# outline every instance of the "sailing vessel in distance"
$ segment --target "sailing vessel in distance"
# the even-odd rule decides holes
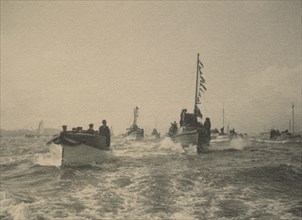
[[[134,109],[134,117],[133,124],[129,127],[131,128],[127,128],[127,132],[126,132],[125,136],[127,140],[138,140],[144,138],[144,129],[140,128],[139,127],[137,124],[137,119],[139,116],[139,108],[136,106]]]
[[[35,133],[27,134],[24,136],[27,138],[35,138],[35,137],[37,138],[43,135],[44,135],[44,128],[43,121],[42,119],[39,123],[38,127]]]
[[[42,119],[39,123],[38,128],[36,134],[37,137],[39,137],[43,135],[44,133],[44,125]]]
[[[207,146],[209,145],[210,137],[210,122],[205,127],[202,123],[198,122],[198,118],[202,118],[201,112],[197,104],[202,104],[200,99],[202,95],[206,90],[205,83],[205,79],[203,78],[201,69],[204,67],[202,63],[199,58],[199,53],[197,56],[197,68],[196,83],[195,94],[194,109],[194,113],[187,113],[187,109],[183,109],[181,113],[180,125],[179,129],[176,122],[172,123],[167,136],[170,136],[174,142],[179,143],[184,147],[187,147],[192,144],[197,146],[197,152],[200,153],[205,150],[207,150]],[[208,123],[209,121],[208,117],[207,119]]]

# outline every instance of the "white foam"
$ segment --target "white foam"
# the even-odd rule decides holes
[[[11,215],[14,220],[28,219],[26,213],[26,204],[23,202],[16,204],[16,201],[12,198],[9,197],[6,192],[2,191],[0,193],[1,200],[0,205],[1,209],[0,210],[1,215],[6,215],[3,213],[7,213]]]
[[[34,163],[39,165],[46,166],[54,166],[58,167],[61,166],[62,158],[62,147],[59,145],[51,144],[49,147],[49,152],[47,153],[42,154],[38,154],[34,160]]]
[[[234,149],[241,150],[246,147],[248,143],[245,139],[241,138],[235,138],[233,139],[232,139],[230,143],[230,147],[232,147]]]
[[[162,149],[171,151],[176,152],[184,152],[184,151],[180,143],[174,143],[171,138],[167,137],[165,137],[160,143],[160,148]]]

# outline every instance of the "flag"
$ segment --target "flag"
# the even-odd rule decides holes
[[[204,85],[206,81],[205,80],[202,75],[204,73],[201,70],[204,66],[200,60],[198,55],[197,70],[197,84],[195,101],[194,114],[197,118],[198,117],[202,118],[202,115],[200,110],[197,106],[197,104],[201,104],[201,99],[202,93],[203,93],[207,90],[205,86]]]
[[[200,75],[200,82],[205,83],[205,79],[201,76],[201,73]]]
[[[201,85],[203,89],[206,90],[208,90],[206,88],[202,83],[201,81],[200,83],[200,87]]]
[[[202,118],[202,115],[200,110],[196,104],[195,106],[194,113],[196,117],[198,117]]]
[[[199,60],[198,59],[198,63],[201,68],[203,68],[204,67],[201,61]]]
[[[204,93],[207,90],[205,86],[204,85],[206,81],[205,80],[202,76],[203,72],[201,70],[204,66],[200,60],[198,60],[198,65],[199,81],[199,88],[198,90]],[[201,97],[201,93],[199,91],[198,96],[199,99]]]

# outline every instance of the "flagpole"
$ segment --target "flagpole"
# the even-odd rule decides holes
[[[292,133],[294,134],[295,131],[294,130],[295,125],[294,120],[294,103],[292,103]]]
[[[224,110],[224,101],[223,103],[223,112],[222,110],[223,116],[223,129],[224,127],[224,115],[225,117],[224,113],[225,115]]]
[[[194,113],[195,111],[195,109],[197,105],[197,97],[198,83],[198,75],[199,61],[199,52],[197,55],[197,68],[196,83],[195,98]]]

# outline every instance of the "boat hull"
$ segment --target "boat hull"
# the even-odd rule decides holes
[[[230,145],[231,140],[230,136],[226,135],[220,135],[222,136],[218,136],[210,141],[210,146],[226,146]]]
[[[190,146],[191,145],[195,145],[196,147],[197,153],[201,153],[206,152],[208,151],[209,141],[209,139],[207,139],[204,131],[200,132],[196,129],[193,130],[181,131],[174,135],[172,138],[175,143],[180,143],[184,149]]]
[[[180,132],[174,136],[173,137],[174,142],[179,143],[184,147],[188,147],[190,145],[197,145],[198,143],[198,134],[197,130],[191,130],[193,131],[188,131]]]
[[[263,143],[268,143],[279,144],[294,143],[300,143],[301,141],[301,137],[295,137],[291,138],[282,140],[277,140],[263,139],[259,138],[253,139],[249,139],[252,141]]]
[[[96,163],[100,163],[102,162],[111,155],[111,150],[109,150],[109,142],[107,145],[106,137],[93,134],[86,133],[80,132],[65,132],[55,137],[50,141],[46,143],[49,144],[53,143],[62,147],[61,162],[61,166],[77,166],[90,165]]]
[[[90,165],[96,163],[101,163],[105,161],[106,159],[110,158],[112,154],[111,150],[106,150],[100,149],[84,144],[73,146],[62,144],[62,159],[61,166],[81,166]]]
[[[140,135],[142,134],[137,132],[133,132],[129,134],[127,134],[125,135],[125,139],[129,141],[132,141],[144,139],[144,136]]]

